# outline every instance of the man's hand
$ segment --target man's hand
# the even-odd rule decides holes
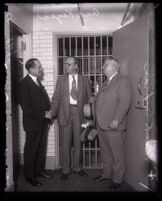
[[[81,125],[82,128],[87,128],[87,127],[92,125],[93,123],[93,121],[92,120],[88,120],[86,123],[82,124]]]
[[[45,118],[50,119],[52,119],[51,111],[45,111]]]
[[[85,122],[87,123],[81,124],[82,129],[83,128],[87,128],[89,126],[89,122]]]
[[[118,125],[118,121],[117,120],[113,120],[110,125],[110,128],[113,129],[117,129]]]

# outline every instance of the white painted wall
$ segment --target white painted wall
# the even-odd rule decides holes
[[[88,33],[86,32],[101,33],[107,32],[111,33],[120,28],[122,28],[120,24],[122,20],[127,4],[118,3],[103,3],[95,3],[97,4],[91,3],[86,3],[84,4],[80,4],[81,12],[81,16],[83,17],[83,21],[85,26],[82,25],[77,6],[76,4],[60,4],[62,5],[54,4],[34,4],[33,9],[33,31],[44,31],[63,32]],[[132,17],[126,22],[132,22],[133,18]]]

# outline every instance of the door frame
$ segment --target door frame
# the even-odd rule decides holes
[[[31,33],[29,33],[23,28],[16,23],[12,18],[12,14],[8,12],[5,12],[5,57],[6,77],[6,84],[5,88],[6,102],[6,151],[5,149],[6,156],[6,160],[5,162],[7,167],[6,170],[6,186],[5,191],[13,191],[14,189],[15,181],[13,181],[13,143],[12,139],[13,135],[12,128],[12,112],[11,93],[11,55],[10,42],[11,38],[10,33],[10,26],[12,23],[14,27],[21,33],[22,33],[23,38],[23,42],[26,43],[26,51],[23,51],[23,73],[24,71],[24,64],[26,60],[31,54]]]

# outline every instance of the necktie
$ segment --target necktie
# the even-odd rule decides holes
[[[108,89],[107,88],[110,82],[110,79],[107,79],[102,86],[102,90]]]
[[[40,88],[41,86],[40,82],[37,78],[36,80],[37,84]]]
[[[77,98],[77,90],[75,77],[73,76],[72,86],[70,94],[73,99],[76,100]]]

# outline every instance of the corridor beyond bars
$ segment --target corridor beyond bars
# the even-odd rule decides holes
[[[58,76],[62,76],[65,72],[65,68],[64,63],[67,56],[75,56],[77,60],[78,65],[79,73],[89,78],[92,87],[93,97],[97,92],[99,87],[103,84],[105,77],[103,74],[102,69],[103,61],[107,56],[112,54],[112,35],[80,35],[74,36],[75,35],[66,36],[61,35],[57,37],[57,45],[58,72]],[[97,137],[94,141],[90,142],[88,141],[82,144],[82,150],[83,168],[90,169],[98,169],[102,168],[102,164],[100,154],[99,142]],[[73,148],[72,153],[73,155]]]

